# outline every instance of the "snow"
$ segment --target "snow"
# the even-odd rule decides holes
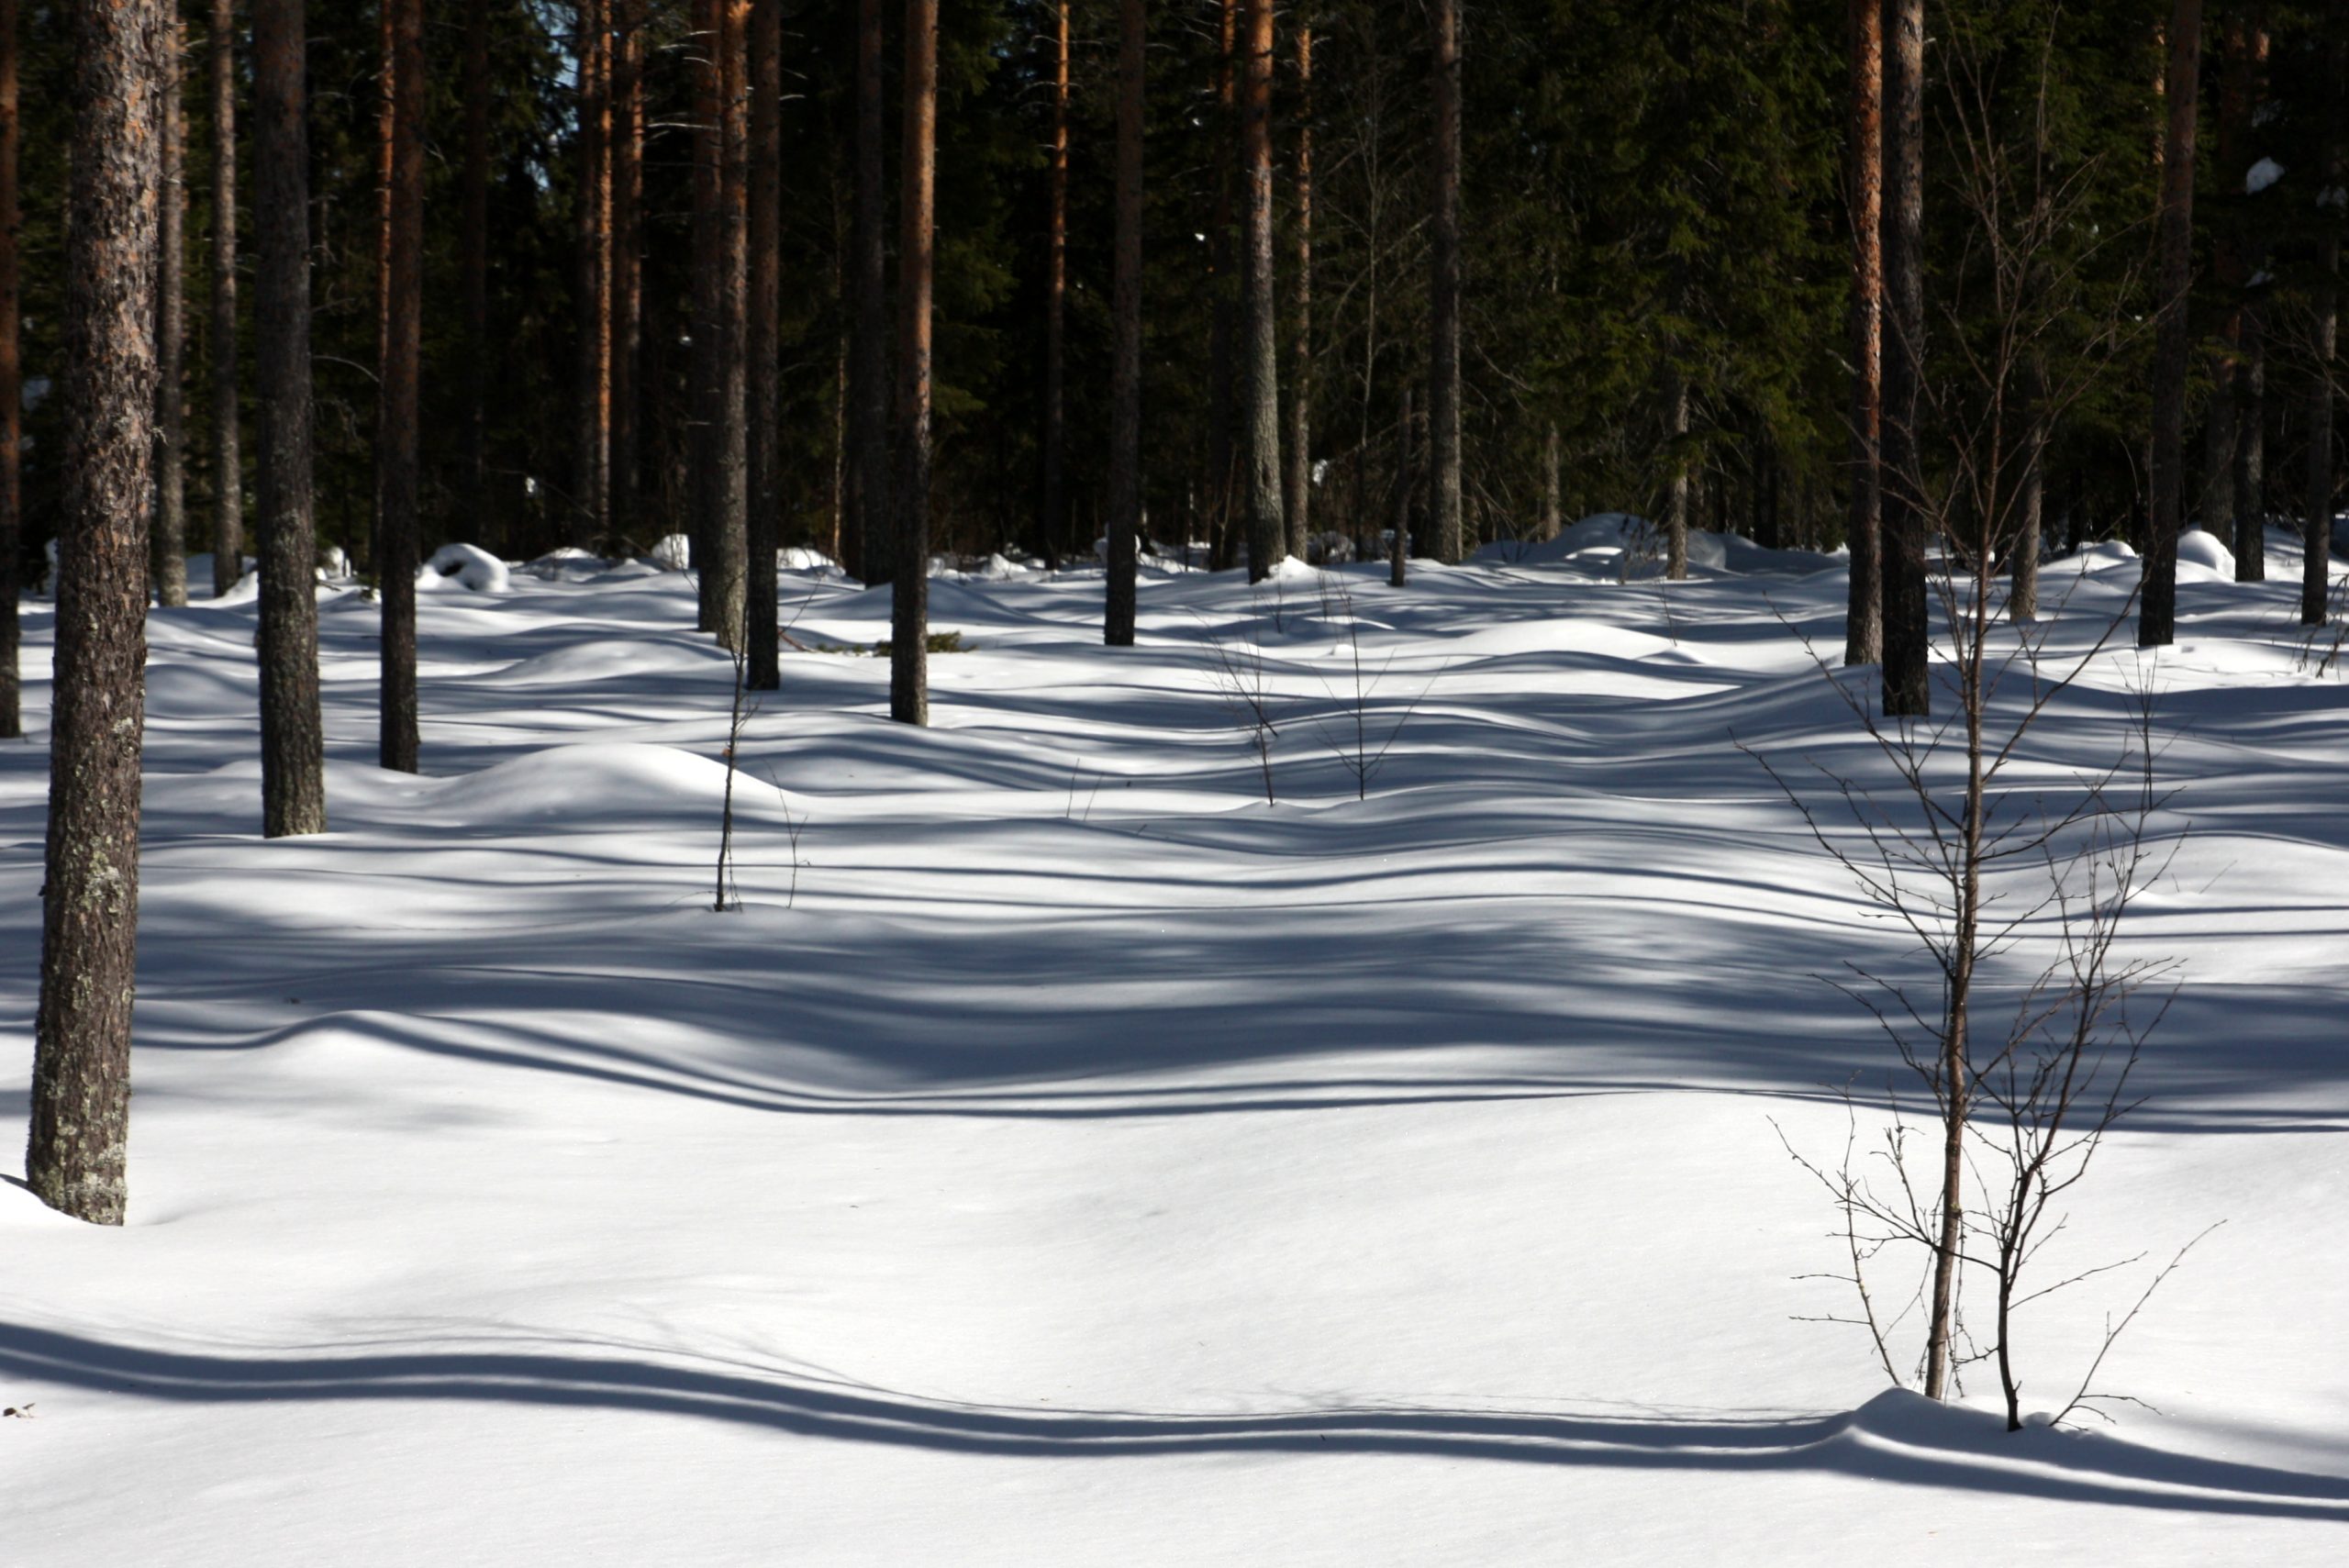
[[[2214,535],[2201,528],[2188,528],[2180,534],[2177,548],[2177,559],[2181,581],[2199,580],[2206,582],[2232,582],[2235,572],[2235,560],[2230,548]]]
[[[2250,167],[2246,174],[2244,187],[2245,195],[2257,195],[2277,183],[2286,172],[2283,166],[2270,157],[2262,157]]]
[[[332,833],[261,840],[250,602],[153,612],[130,1225],[91,1230],[0,1184],[0,1403],[9,1567],[601,1562],[874,1564],[1970,1563],[1994,1560],[2331,1564],[2349,1523],[2342,1173],[2349,1162],[2347,683],[2313,670],[2293,620],[2299,550],[2277,531],[2265,585],[2181,572],[2178,645],[2154,660],[2115,639],[2026,751],[2030,770],[2096,760],[2135,682],[2154,683],[2179,857],[2128,939],[2186,965],[2140,1081],[2151,1097],[2077,1192],[2050,1269],[2154,1254],[2223,1218],[2110,1353],[2101,1384],[2141,1399],[2109,1434],[1999,1428],[1980,1368],[1957,1408],[1885,1390],[1860,1333],[1796,1318],[1846,1312],[1832,1212],[1781,1149],[1839,1150],[1842,1084],[1882,1084],[1887,1049],[1822,974],[1916,966],[1731,741],[1868,775],[1868,749],[1794,633],[1839,649],[1844,582],[1830,559],[1727,541],[1692,583],[1620,582],[1622,519],[1586,519],[1544,561],[1320,571],[1143,576],[1138,648],[1103,650],[1097,572],[938,581],[932,620],[977,650],[932,659],[934,728],[886,722],[886,662],[794,651],[743,740],[741,913],[707,911],[732,663],[693,626],[692,584],[649,567],[513,575],[507,592],[427,594],[419,606],[425,777],[373,767],[377,606],[349,589],[320,590]],[[52,608],[26,606],[28,744],[0,747],[0,1123],[23,1125],[36,983]],[[2147,1263],[2034,1304],[2021,1342],[2028,1409],[2059,1408]],[[2082,651],[2135,584],[2135,558],[2111,546],[2047,566],[2054,647]],[[886,637],[889,595],[822,574],[785,590],[807,648]],[[1217,647],[1260,652],[1278,721],[1272,808],[1219,681]],[[1340,760],[1358,638],[1372,714],[1401,728],[1364,802]]]
[[[417,573],[418,587],[438,588],[454,584],[473,592],[500,594],[509,591],[511,584],[508,569],[503,561],[477,547],[462,543],[451,543],[440,547]]]

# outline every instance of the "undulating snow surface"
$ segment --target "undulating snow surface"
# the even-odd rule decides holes
[[[2178,857],[2129,935],[2186,973],[2140,1080],[2152,1096],[2079,1190],[2042,1278],[2151,1254],[2028,1309],[2020,1341],[2029,1408],[2056,1409],[2154,1265],[2221,1219],[2107,1360],[2101,1386],[2141,1398],[2110,1434],[1999,1430],[1986,1367],[1956,1411],[1887,1392],[1858,1331],[1795,1318],[1846,1313],[1833,1214],[1779,1143],[1832,1159],[1845,1130],[1839,1086],[1881,1089],[1889,1051],[1825,976],[1850,961],[1915,977],[1920,959],[1864,905],[1732,740],[1877,780],[1882,768],[1797,637],[1841,651],[1841,564],[1706,540],[1696,582],[1666,587],[1625,572],[1620,519],[1526,562],[1279,575],[1253,595],[1236,576],[1145,573],[1138,649],[1098,647],[1099,572],[934,581],[932,622],[976,649],[931,660],[933,729],[885,721],[886,661],[793,650],[743,741],[741,913],[709,912],[730,662],[692,627],[690,579],[568,559],[420,604],[425,778],[373,768],[375,606],[322,590],[332,833],[261,841],[250,599],[154,615],[130,1226],[83,1229],[0,1186],[0,1559],[18,1568],[98,1564],[1126,1564],[2339,1562],[2349,1547],[2349,686],[2310,669],[2292,616],[2298,553],[2278,535],[2262,587],[2183,566],[2177,647],[2103,654],[2026,753],[2039,781],[2110,755],[2137,683],[2155,684]],[[28,606],[31,743],[0,748],[0,1129],[22,1126],[36,984],[50,609]],[[887,598],[816,572],[783,583],[797,644],[852,650],[887,636]],[[2046,571],[2059,647],[2083,647],[2124,598],[2137,563],[2110,549]],[[1274,721],[1275,807],[1223,686],[1261,663]],[[1359,801],[1352,772],[1356,626],[1369,745],[1394,742]]]

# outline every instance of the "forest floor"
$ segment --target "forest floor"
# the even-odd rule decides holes
[[[1865,1133],[1898,1062],[1867,1014],[1829,983],[1851,961],[1931,987],[1922,954],[1865,902],[1748,754],[1883,784],[1882,763],[1797,635],[1840,652],[1841,565],[1743,549],[1675,587],[1619,583],[1611,555],[1338,574],[1147,576],[1138,649],[1098,647],[1099,573],[936,582],[930,615],[972,648],[932,659],[932,728],[887,723],[885,659],[794,651],[741,743],[740,912],[711,912],[730,665],[692,626],[690,581],[635,566],[423,596],[424,778],[373,767],[375,613],[348,591],[322,604],[331,834],[261,840],[250,601],[153,615],[129,1227],[85,1229],[0,1185],[0,1560],[11,1564],[1125,1564],[2340,1562],[2349,1540],[2349,680],[2310,668],[2281,538],[2265,586],[2185,568],[2176,648],[2101,653],[2025,750],[2048,790],[2124,744],[2131,692],[2151,684],[2175,861],[2131,917],[2129,950],[2183,965],[2136,1082],[2147,1095],[2078,1189],[2040,1279],[2143,1255],[2029,1307],[2017,1336],[2027,1409],[2057,1410],[2157,1267],[2217,1221],[2102,1364],[2115,1426],[2004,1433],[1987,1366],[1952,1409],[1892,1392],[1850,1311],[1837,1214],[1786,1150],[1837,1160],[1854,1083]],[[28,605],[30,743],[0,749],[0,1129],[23,1126],[36,988],[50,612]],[[886,636],[886,593],[790,575],[784,614],[810,650]],[[2127,599],[2133,562],[2050,567],[2057,648],[2087,648]],[[1262,678],[1275,806],[1232,688]],[[1916,1260],[1886,1256],[1880,1293],[1904,1297]],[[1350,765],[1359,712],[1375,769]]]

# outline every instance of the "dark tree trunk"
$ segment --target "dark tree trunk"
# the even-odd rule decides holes
[[[1402,389],[1397,430],[1397,464],[1394,488],[1393,523],[1389,543],[1390,587],[1407,587],[1413,491],[1415,480],[1412,438],[1414,420],[1412,390],[1408,384]]]
[[[894,516],[890,507],[888,323],[885,265],[886,193],[884,166],[884,0],[859,0],[855,108],[855,187],[853,217],[854,320],[849,361],[850,395],[848,481],[852,517],[850,548],[856,552],[855,567],[868,584],[886,584],[892,577]]]
[[[2214,535],[2232,541],[2238,525],[2233,485],[2240,415],[2237,404],[2244,321],[2244,288],[2250,273],[2247,250],[2231,226],[2223,226],[2212,241],[2210,274],[2223,310],[2215,333],[2220,350],[2211,369],[2211,394],[2205,412],[2203,473],[2199,505],[2182,515],[2181,527],[2195,519]],[[2241,3],[2222,6],[2223,19],[2220,27],[2215,160],[2218,177],[2227,187],[2240,192],[2248,167],[2254,99],[2252,64]]]
[[[212,241],[210,257],[211,451],[214,494],[212,593],[217,596],[227,594],[241,576],[244,544],[237,293],[237,139],[234,0],[211,0],[209,56],[212,146]]]
[[[2265,582],[2265,493],[2266,355],[2264,306],[2255,300],[2245,303],[2235,382],[2236,440],[2232,462],[2233,504],[2232,550],[2236,582]]]
[[[1687,449],[1690,424],[1690,390],[1687,375],[1676,368],[1669,372],[1666,397],[1669,464],[1665,509],[1665,576],[1668,581],[1684,581],[1687,574],[1687,538],[1690,514],[1689,469]]]
[[[185,562],[184,321],[185,122],[183,97],[185,44],[184,25],[173,20],[164,32],[164,82],[158,106],[161,160],[156,324],[155,497],[150,532],[150,583],[157,605],[180,607],[188,602]]]
[[[487,392],[494,352],[490,333],[488,278],[488,192],[490,170],[490,3],[475,0],[465,7],[462,75],[463,147],[461,176],[459,266],[466,345],[463,356],[464,402],[460,478],[464,526],[484,548],[511,549],[515,542],[499,539],[488,522],[485,444]]]
[[[2168,111],[2158,233],[2157,327],[2153,393],[2152,506],[2140,610],[2138,642],[2143,647],[2166,646],[2174,640],[2176,589],[2176,553],[2183,504],[2183,428],[2190,339],[2187,304],[2192,264],[2192,204],[2201,27],[2201,0],[2173,0],[2166,87]]]
[[[1559,538],[1563,526],[1562,459],[1562,438],[1558,427],[1553,423],[1546,429],[1543,450],[1543,484],[1539,538],[1544,542]]]
[[[124,1220],[137,914],[143,695],[146,520],[151,501],[158,228],[155,193],[161,172],[159,100],[168,84],[166,6],[159,0],[72,6],[69,91],[74,141],[65,256],[64,449],[41,960],[27,1162],[28,1184],[50,1207],[95,1224]]]
[[[1882,706],[1887,717],[1925,717],[1931,706],[1925,556],[1928,525],[1921,472],[1920,375],[1924,348],[1922,86],[1924,57],[1924,0],[1885,0],[1883,252],[1886,297],[1880,435]]]
[[[718,630],[715,561],[722,501],[717,467],[723,375],[722,342],[724,301],[723,186],[724,138],[723,113],[724,0],[692,0],[694,71],[691,293],[692,296],[689,359],[688,536],[697,596],[697,629]]]
[[[782,498],[780,468],[781,373],[779,346],[782,129],[782,0],[753,0],[749,72],[748,308],[743,337],[747,360],[747,684],[752,690],[776,690],[780,686],[777,561]]]
[[[413,773],[419,766],[416,581],[419,556],[419,437],[425,179],[424,160],[425,96],[422,0],[384,0],[391,13],[393,58],[385,65],[393,100],[387,302],[376,456],[377,487],[376,561],[382,612],[379,761],[384,769]]]
[[[1462,512],[1460,374],[1460,307],[1462,283],[1459,203],[1461,173],[1460,63],[1457,39],[1457,0],[1435,0],[1433,94],[1435,165],[1432,173],[1431,254],[1433,269],[1431,311],[1432,356],[1430,388],[1430,450],[1433,552],[1444,563],[1458,563],[1465,553]]]
[[[609,130],[607,92],[609,41],[605,0],[576,0],[575,50],[578,179],[576,221],[576,361],[574,478],[568,541],[574,548],[594,549],[607,530],[606,504],[609,395]]]
[[[1119,34],[1115,254],[1113,289],[1114,339],[1111,397],[1105,644],[1130,647],[1136,635],[1136,550],[1141,526],[1141,333],[1143,152],[1146,22],[1144,0],[1119,0]]]
[[[897,411],[902,462],[895,491],[896,570],[893,584],[891,717],[900,722],[921,726],[928,723],[927,617],[930,519],[931,384],[931,309],[933,281],[938,0],[907,0],[903,104]]]
[[[2335,483],[2332,376],[2337,343],[2339,239],[2335,235],[2325,242],[2321,284],[2315,300],[2314,347],[2317,361],[2310,392],[2309,413],[2310,434],[2307,506],[2303,525],[2304,556],[2300,618],[2303,625],[2321,626],[2326,614]]]
[[[1275,56],[1274,0],[1246,0],[1243,17],[1241,116],[1245,220],[1246,495],[1251,582],[1263,580],[1286,553],[1288,539],[1282,511],[1278,385],[1278,322],[1275,290],[1275,268],[1272,99]]]
[[[21,287],[18,252],[21,224],[18,195],[19,128],[19,0],[0,0],[0,739],[15,739],[22,735],[18,562],[22,532],[21,438],[22,377],[20,338]]]
[[[1212,569],[1222,570],[1230,564],[1236,491],[1234,339],[1238,296],[1235,282],[1235,187],[1239,170],[1238,60],[1241,0],[1219,0],[1216,136],[1231,135],[1229,155],[1214,158],[1216,199],[1209,229],[1210,295],[1207,512]]]
[[[260,586],[260,686],[264,833],[273,837],[324,832],[327,825],[319,690],[313,508],[307,133],[305,9],[302,0],[252,0],[256,260],[255,298],[258,434],[257,510]]]
[[[722,137],[718,423],[715,442],[717,501],[712,554],[703,574],[712,582],[714,627],[720,646],[740,652],[746,627],[748,547],[747,356],[746,348],[749,172],[747,27],[750,0],[722,0]]]
[[[1285,460],[1284,508],[1288,531],[1290,553],[1301,560],[1309,559],[1311,469],[1310,451],[1312,384],[1313,171],[1312,30],[1308,22],[1300,21],[1297,28],[1297,110],[1295,183],[1295,322]]]
[[[642,0],[611,0],[609,187],[609,398],[607,514],[608,533],[618,539],[632,539],[640,520],[640,378],[641,298],[641,212],[644,123]]]
[[[1879,441],[1883,335],[1884,278],[1882,240],[1884,60],[1882,0],[1850,0],[1850,91],[1847,171],[1853,248],[1847,350],[1854,366],[1850,409],[1849,487],[1846,534],[1850,560],[1845,665],[1875,663],[1882,657]]]
[[[1041,450],[1042,469],[1041,551],[1053,562],[1070,543],[1065,482],[1065,339],[1067,266],[1070,60],[1069,2],[1063,0],[1052,7],[1057,25],[1052,143],[1049,159],[1044,383]]]

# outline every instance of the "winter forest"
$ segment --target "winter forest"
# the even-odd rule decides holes
[[[0,0],[0,1120],[28,1135],[0,1190],[0,1561],[14,1564],[688,1564],[2324,1563],[2349,1551],[2349,368],[2337,341],[2349,195],[2349,6],[2293,0]]]

